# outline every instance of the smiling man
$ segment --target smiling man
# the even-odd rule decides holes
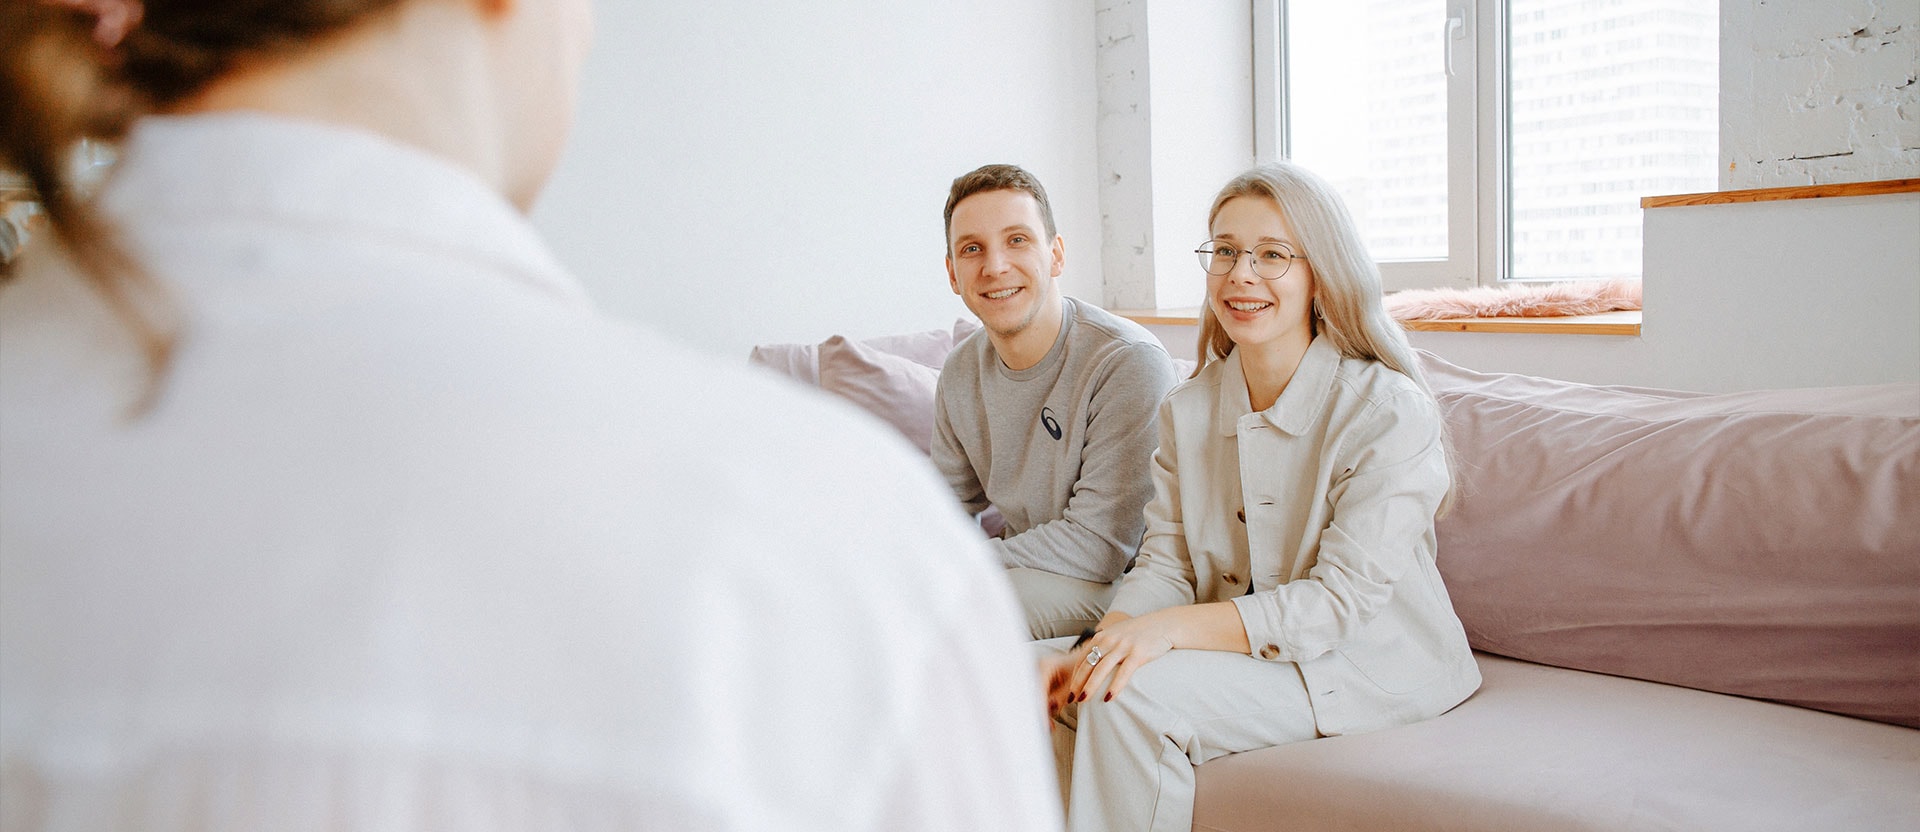
[[[1065,252],[1045,191],[1032,174],[1014,165],[987,165],[954,180],[946,205],[947,267],[951,287],[984,325],[950,354],[939,379],[932,457],[964,505],[975,515],[994,506],[1006,522],[993,544],[1018,595],[1034,639],[1074,634],[1100,620],[1112,596],[1114,583],[1136,552],[1143,533],[1143,507],[1153,492],[1149,468],[1157,441],[1156,408],[1177,380],[1171,360],[1157,340],[1141,326],[1059,293],[1057,278],[1064,270]]]

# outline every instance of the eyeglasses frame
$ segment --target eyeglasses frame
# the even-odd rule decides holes
[[[1266,280],[1277,280],[1289,273],[1293,260],[1309,260],[1306,255],[1295,253],[1290,245],[1282,243],[1263,243],[1262,245],[1275,246],[1287,252],[1286,266],[1276,275],[1270,276],[1261,273],[1258,259],[1250,260],[1250,267],[1256,277]],[[1229,266],[1222,272],[1214,272],[1208,262],[1202,263],[1204,273],[1216,276],[1228,276],[1238,264],[1242,256],[1254,253],[1256,247],[1247,249],[1237,249]],[[1197,255],[1201,255],[1209,262],[1215,255],[1215,250],[1219,245],[1217,241],[1209,240],[1193,252]]]

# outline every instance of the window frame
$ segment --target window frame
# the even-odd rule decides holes
[[[1501,284],[1510,274],[1507,240],[1510,208],[1506,188],[1508,91],[1507,87],[1506,0],[1445,0],[1448,28],[1441,37],[1449,38],[1452,20],[1462,21],[1449,53],[1452,72],[1448,88],[1448,256],[1442,260],[1380,262],[1383,287],[1388,291],[1431,288],[1463,288]],[[1253,145],[1257,164],[1288,157],[1290,143],[1287,78],[1287,0],[1251,0],[1253,23],[1252,52],[1254,88]]]

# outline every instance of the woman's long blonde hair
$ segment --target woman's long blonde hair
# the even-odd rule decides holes
[[[1228,200],[1245,197],[1271,198],[1279,207],[1297,238],[1294,242],[1311,264],[1315,280],[1312,325],[1315,336],[1324,335],[1343,356],[1377,361],[1411,379],[1431,400],[1434,396],[1402,327],[1386,311],[1379,271],[1342,199],[1323,178],[1291,162],[1273,162],[1256,167],[1234,178],[1219,191],[1208,214],[1209,229]],[[1214,315],[1210,297],[1202,306],[1196,375],[1210,363],[1224,358],[1235,346]],[[1444,420],[1440,436],[1451,472],[1456,461]],[[1442,514],[1453,503],[1452,487],[1441,505]]]

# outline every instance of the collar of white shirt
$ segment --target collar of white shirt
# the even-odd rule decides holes
[[[250,112],[143,117],[121,147],[121,158],[102,195],[109,214],[134,228],[164,228],[173,222],[217,222],[230,220],[311,226],[360,233],[480,257],[564,302],[587,304],[585,289],[562,268],[524,216],[473,173],[428,152],[355,128]]]
[[[1341,359],[1340,352],[1322,335],[1314,338],[1283,392],[1273,405],[1262,413],[1268,424],[1290,435],[1300,435],[1319,418],[1326,405]],[[1221,436],[1236,436],[1240,417],[1253,412],[1239,353],[1236,349],[1223,360],[1216,407],[1217,429]]]

